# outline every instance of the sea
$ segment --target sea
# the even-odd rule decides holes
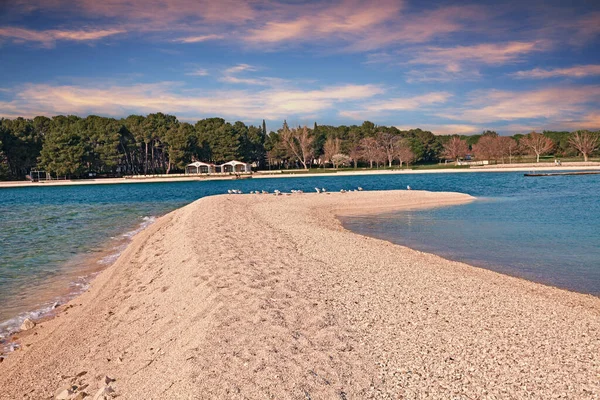
[[[10,343],[10,336],[26,318],[38,319],[52,314],[54,308],[85,290],[95,275],[115,260],[135,234],[154,222],[156,218],[202,197],[226,193],[228,189],[238,189],[246,193],[256,190],[313,191],[315,187],[336,191],[343,189],[385,190],[410,188],[418,190],[463,192],[475,196],[477,200],[469,204],[417,211],[391,212],[375,215],[345,217],[340,220],[346,229],[484,268],[542,283],[596,296],[600,296],[600,175],[525,177],[522,172],[495,172],[490,173],[441,173],[332,176],[252,179],[232,181],[208,181],[4,188],[0,188],[0,348]]]

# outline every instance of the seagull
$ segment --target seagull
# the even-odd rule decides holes
[[[407,190],[411,190],[413,189],[409,186],[411,185],[407,185]]]
[[[346,190],[342,189],[339,191],[342,193],[346,193]]]
[[[234,193],[233,192],[233,191],[229,189],[227,192],[230,194]]]
[[[321,189],[322,192],[326,192],[327,190],[324,188]]]
[[[358,191],[363,191],[363,188],[362,187],[358,187]]]
[[[270,192],[263,190],[262,189],[262,194],[267,194]]]
[[[321,190],[319,188],[315,187],[315,189],[317,193],[321,193]]]

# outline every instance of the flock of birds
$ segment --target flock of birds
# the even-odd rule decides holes
[[[272,194],[276,196],[280,196],[283,194],[289,195],[294,194],[300,194],[305,192],[301,190],[296,190],[292,189],[289,193],[283,193],[278,190],[274,190]],[[360,186],[355,189],[345,190],[347,189],[341,189],[339,193],[361,192],[364,190]],[[266,190],[251,190],[249,194],[271,194]],[[229,189],[226,193],[233,194],[243,194],[242,190],[236,189]],[[324,193],[329,194],[326,188],[317,188],[316,186],[315,191],[318,193]],[[406,190],[412,190],[409,184],[407,187],[406,185]]]
[[[301,190],[291,190],[291,193],[283,193],[278,190],[274,190],[272,194],[277,195],[288,194],[286,195],[296,194],[300,194],[305,193]],[[358,187],[355,189],[346,190],[341,188],[340,193],[347,193],[352,192],[363,191],[363,187]],[[243,194],[242,190],[236,189],[229,189],[227,194]],[[325,188],[321,188],[315,187],[315,191],[320,194],[321,193],[325,193],[330,194]],[[270,194],[270,192],[265,190],[260,191],[250,191],[250,194]],[[408,185],[406,190],[412,190],[412,188]]]
[[[274,190],[272,194],[277,195],[288,194],[286,195],[297,194],[301,194],[305,192],[302,190],[294,190],[292,189],[290,193],[283,193],[278,190]],[[357,187],[359,188],[349,190],[341,189],[339,193],[344,193],[355,192],[365,190],[361,187]],[[226,191],[229,194],[243,194],[242,190],[236,189],[230,189]],[[318,193],[329,193],[326,188],[321,188],[315,187],[315,191]],[[250,194],[270,194],[270,192],[264,190],[260,191],[250,191]]]

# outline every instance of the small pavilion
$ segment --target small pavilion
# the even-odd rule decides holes
[[[252,172],[252,168],[251,164],[241,162],[239,161],[233,160],[228,162],[221,165],[221,169],[223,173],[250,173]]]
[[[197,161],[187,165],[185,169],[186,174],[200,174],[204,173],[206,174],[215,173],[216,171],[215,165],[198,161]]]

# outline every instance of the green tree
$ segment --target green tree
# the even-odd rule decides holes
[[[194,128],[195,127],[188,123],[179,123],[172,126],[166,134],[165,138],[168,154],[168,159],[167,174],[169,174],[172,169],[183,170],[185,167],[191,160],[194,153],[197,139],[197,136]]]
[[[42,145],[42,138],[35,129],[32,121],[20,117],[13,120],[3,119],[2,124],[4,131],[1,139],[3,143],[3,152],[9,176],[14,179],[23,178],[36,165]]]
[[[84,156],[86,152],[86,147],[84,141],[78,131],[76,124],[76,120],[71,117],[58,116],[53,119],[51,130],[47,135],[42,148],[40,156],[40,165],[48,171],[58,176],[77,177],[81,175],[84,170]]]
[[[86,153],[84,158],[88,171],[100,173],[109,172],[114,172],[122,156],[121,149],[122,140],[121,139],[121,123],[115,119],[102,117],[91,115],[77,122],[77,128],[86,146]]]

